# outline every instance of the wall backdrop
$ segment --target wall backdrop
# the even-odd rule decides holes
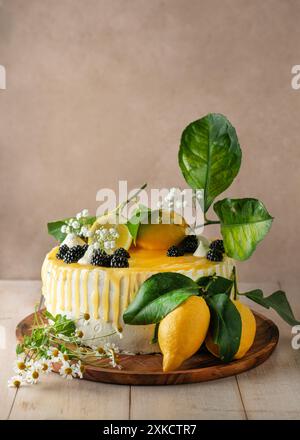
[[[185,185],[177,164],[177,153],[181,132],[188,123],[210,112],[224,113],[236,128],[243,151],[243,162],[239,176],[224,196],[252,196],[262,199],[275,219],[272,230],[249,261],[239,264],[241,277],[245,281],[274,280],[300,276],[299,226],[300,222],[300,142],[299,131],[300,109],[300,91],[291,88],[291,67],[300,63],[300,0],[294,0],[129,0],[0,0],[0,62],[7,70],[7,90],[0,90],[0,189],[1,195],[0,278],[39,278],[43,257],[53,243],[46,230],[47,221],[71,215],[83,208],[97,209],[96,191],[102,187],[116,188],[119,179],[126,179],[131,187],[147,182],[153,187]]]

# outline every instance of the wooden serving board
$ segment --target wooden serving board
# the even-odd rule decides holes
[[[120,362],[123,368],[121,370],[113,368],[101,368],[101,360],[98,361],[97,366],[87,365],[84,375],[84,379],[88,380],[108,383],[132,385],[166,385],[201,382],[227,377],[242,373],[263,363],[273,352],[277,344],[279,337],[279,332],[277,326],[270,320],[259,314],[255,313],[257,328],[256,336],[253,346],[244,358],[227,363],[223,363],[209,353],[203,350],[184,362],[180,369],[176,371],[167,373],[162,373],[162,355],[158,354],[138,355],[120,355]],[[16,329],[17,340],[22,341],[23,337],[30,334],[33,321],[34,313],[21,320]],[[54,365],[54,371],[58,372],[59,368],[59,364]]]

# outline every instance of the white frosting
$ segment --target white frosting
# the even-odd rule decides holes
[[[78,245],[82,246],[86,244],[82,239],[75,234],[73,233],[69,233],[61,244],[62,247],[62,245],[66,245],[70,248]]]
[[[196,250],[193,255],[199,257],[205,257],[209,249],[209,244],[210,244],[209,240],[205,237],[201,235],[199,236],[197,236],[198,242],[198,246]]]
[[[94,246],[89,246],[87,250],[82,258],[78,260],[78,263],[82,265],[91,264],[91,260],[93,255],[94,250]]]

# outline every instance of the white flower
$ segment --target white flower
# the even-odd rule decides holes
[[[80,212],[76,214],[76,218],[77,220],[81,219],[82,215],[82,213]]]
[[[40,363],[35,361],[28,371],[26,375],[26,381],[31,384],[36,384],[38,381],[40,377],[40,368],[41,370]]]
[[[74,229],[78,229],[80,227],[80,223],[76,220],[72,222],[72,226]]]
[[[114,249],[116,245],[116,242],[112,240],[111,242],[110,240],[110,249]]]
[[[108,233],[107,229],[103,229],[105,228],[98,230],[97,232],[100,238],[101,239],[105,239],[107,237]]]
[[[26,371],[28,367],[28,363],[26,363],[24,359],[20,359],[18,358],[14,363],[14,370],[18,375],[22,375]]]
[[[51,370],[51,361],[49,359],[43,358],[39,360],[40,367],[40,371],[45,374],[49,374],[49,373]]]
[[[88,217],[89,216],[89,212],[88,209],[83,209],[81,213],[82,215],[82,217]]]
[[[61,232],[64,233],[66,233],[67,227],[68,226],[64,225],[61,227]]]
[[[66,353],[64,353],[60,352],[59,355],[59,360],[64,363],[64,362],[68,362],[69,360],[69,355]]]
[[[117,232],[115,228],[110,228],[109,231],[110,234],[115,234],[113,233]]]
[[[104,248],[108,250],[108,249],[112,248],[110,246],[110,242],[109,241],[105,241],[104,244]]]
[[[24,380],[22,376],[18,375],[11,377],[8,381],[8,387],[13,387],[18,388],[22,385],[24,384]]]
[[[69,362],[64,362],[61,367],[59,371],[60,375],[65,378],[69,379],[73,379],[73,377],[76,377],[77,371],[76,373],[76,368],[74,364],[70,364]]]
[[[66,232],[68,235],[71,231],[71,230],[70,226],[67,226],[66,229],[65,233]]]
[[[49,347],[51,348],[47,351],[47,355],[50,357],[50,361],[54,363],[59,362],[60,362],[60,352],[57,348],[53,347]]]
[[[80,360],[79,359],[75,365],[74,363],[74,367],[75,373],[76,373],[78,377],[82,379],[83,378],[83,374],[85,370],[85,368],[83,364],[82,364]]]
[[[97,249],[95,250],[100,249],[100,244],[97,242],[96,242],[92,245],[94,250],[95,249]]]

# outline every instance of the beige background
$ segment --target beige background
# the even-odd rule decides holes
[[[300,143],[299,138],[300,92],[291,89],[291,66],[300,63],[300,0],[294,0],[130,0],[1,0],[0,5],[0,63],[7,68],[7,90],[0,92],[1,195],[0,277],[5,278],[38,278],[44,254],[54,242],[45,229],[47,221],[70,215],[85,207],[93,211],[97,208],[96,191],[102,187],[116,187],[118,179],[128,179],[129,186],[135,186],[147,181],[152,187],[184,185],[177,163],[177,153],[180,135],[185,125],[209,112],[223,112],[237,129],[243,151],[243,163],[239,176],[225,196],[254,196],[262,199],[276,220],[270,233],[249,262],[239,264],[243,280],[259,281],[285,279],[299,277],[300,258],[299,239],[299,187]]]

